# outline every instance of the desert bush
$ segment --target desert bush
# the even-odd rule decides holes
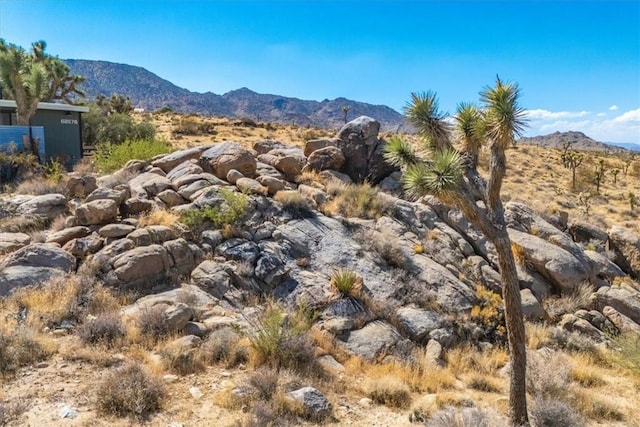
[[[27,324],[37,327],[57,327],[65,321],[78,322],[94,307],[94,299],[99,295],[101,288],[96,286],[93,277],[78,275],[65,276],[61,275],[54,277],[47,282],[36,288],[30,287],[20,289],[12,294],[9,298],[8,303],[21,309],[26,310],[27,316],[26,320]]]
[[[306,196],[296,191],[280,191],[274,195],[273,199],[281,204],[284,211],[290,214],[295,219],[313,218],[315,214],[312,203]]]
[[[293,322],[279,309],[275,307],[269,307],[261,318],[259,318],[255,325],[256,332],[249,337],[253,354],[254,363],[258,366],[266,365],[278,370],[283,368],[292,370],[299,373],[304,373],[316,376],[322,376],[324,372],[317,362],[315,356],[315,349],[312,341],[300,327]]]
[[[544,399],[558,399],[564,397],[569,384],[569,371],[566,359],[556,352],[551,352],[543,354],[538,353],[533,357],[529,357],[527,361],[527,390],[533,397]]]
[[[166,141],[157,139],[130,139],[118,144],[109,142],[98,144],[95,151],[94,156],[96,166],[101,172],[106,173],[114,172],[124,166],[128,161],[133,159],[142,160],[147,160],[157,155],[171,152],[173,149],[170,143]]]
[[[23,327],[9,332],[0,330],[0,375],[8,375],[12,374],[21,367],[44,360],[53,353],[53,348],[36,335],[32,330]]]
[[[205,362],[205,355],[200,348],[195,348],[186,350],[178,346],[169,343],[166,347],[161,350],[160,353],[164,367],[168,370],[182,376],[191,374],[203,371],[206,367]]]
[[[139,329],[142,334],[156,342],[162,338],[166,337],[170,331],[166,319],[165,306],[161,305],[154,305],[154,306],[143,309],[139,314],[136,320]]]
[[[77,330],[77,334],[83,342],[91,344],[96,344],[100,343],[105,345],[112,346],[125,337],[126,332],[125,327],[119,315],[115,314],[101,314],[93,319],[85,321]]]
[[[356,233],[355,237],[358,242],[362,245],[364,250],[377,253],[387,264],[398,269],[405,270],[409,270],[412,264],[410,257],[402,246],[398,242],[397,236],[393,235],[391,231],[385,230],[381,232],[373,230],[363,233]]]
[[[362,285],[362,279],[355,271],[345,268],[341,268],[333,271],[331,277],[330,286],[338,292],[343,297],[352,296],[350,295],[357,296],[360,292],[360,288]]]
[[[109,372],[98,385],[96,391],[96,403],[98,411],[103,414],[123,417],[130,416],[142,420],[159,409],[165,394],[164,388],[160,380],[152,376],[138,363],[131,363]]]
[[[227,367],[234,367],[241,363],[245,363],[248,359],[248,354],[247,347],[243,344],[240,336],[229,328],[222,328],[210,334],[200,348],[206,362],[211,364],[220,362],[225,363]]]
[[[591,296],[593,292],[593,286],[586,282],[577,286],[569,292],[564,293],[561,297],[556,297],[548,298],[544,301],[543,305],[550,318],[557,322],[564,314],[573,313],[580,309],[588,309],[592,305]]]
[[[28,410],[30,406],[30,404],[27,400],[23,399],[15,399],[1,402],[0,403],[0,425],[2,427],[11,425],[19,420],[22,414]]]
[[[363,184],[352,184],[345,186],[342,192],[336,195],[334,199],[325,206],[325,211],[330,214],[339,215],[346,217],[354,217],[370,219],[376,219],[384,215],[391,207],[379,196],[377,188],[373,187],[367,183]]]
[[[172,132],[179,135],[205,135],[210,134],[215,135],[216,133],[214,124],[210,122],[206,121],[200,121],[193,117],[188,116],[178,118],[174,124]]]
[[[266,401],[270,401],[277,389],[279,373],[275,370],[267,368],[260,368],[249,379],[249,383],[253,386],[258,393],[261,399]]]
[[[156,130],[152,123],[145,121],[136,123],[131,116],[125,113],[115,113],[107,115],[92,106],[90,112],[83,115],[83,133],[84,143],[88,146],[96,146],[103,143],[114,144],[121,144],[128,140],[143,139],[150,140],[155,137]]]
[[[409,387],[401,380],[394,376],[389,375],[378,378],[367,378],[363,387],[364,391],[374,402],[395,408],[407,408],[411,402],[411,396]]]
[[[624,368],[629,369],[634,372],[640,373],[640,336],[631,334],[626,335],[622,335],[616,338],[614,342],[616,349],[609,353],[608,359],[614,363]]]
[[[226,225],[234,225],[245,215],[248,204],[248,199],[246,195],[224,189],[220,189],[220,194],[225,201],[219,206],[206,206],[199,209],[192,209],[183,212],[181,216],[181,222],[191,228],[196,228],[202,225],[206,222],[212,223],[216,228],[220,228]]]
[[[504,313],[504,307],[502,297],[498,294],[488,289],[481,285],[476,287],[476,296],[478,300],[478,304],[473,306],[470,315],[471,319],[482,325],[485,332],[486,337],[493,341],[505,342],[506,338],[506,329]]]
[[[426,425],[430,427],[484,427],[504,425],[498,419],[491,419],[487,413],[475,407],[469,408],[461,408],[447,407],[435,413],[429,420]]]
[[[536,427],[579,427],[585,425],[585,421],[577,411],[565,402],[555,399],[536,398],[531,413],[531,417]]]

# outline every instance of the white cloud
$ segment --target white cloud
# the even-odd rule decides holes
[[[562,111],[557,112],[541,109],[527,110],[528,126],[526,136],[544,135],[558,131],[580,131],[597,140],[604,142],[623,142],[640,143],[640,108],[624,112],[612,118],[607,117],[608,113],[600,113],[594,114],[583,111],[578,112]]]
[[[614,104],[615,105],[611,105],[609,108],[610,111],[614,111],[618,110],[618,106]]]
[[[574,112],[565,111],[553,112],[548,110],[540,109],[536,109],[532,110],[528,110],[525,112],[526,116],[530,119],[555,119],[572,118],[583,117],[589,115],[590,113],[586,111]]]
[[[617,123],[634,122],[640,122],[640,108],[633,110],[631,110],[626,112],[621,115],[614,118],[613,121]]]

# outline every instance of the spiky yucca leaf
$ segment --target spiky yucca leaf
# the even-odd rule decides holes
[[[438,150],[433,153],[433,158],[430,164],[419,163],[409,166],[403,176],[403,183],[405,190],[410,197],[417,198],[429,194],[436,196],[447,196],[454,192],[458,187],[463,176],[463,158],[457,151],[446,149],[444,150]]]
[[[482,112],[474,105],[469,103],[459,103],[455,118],[456,122],[456,130],[464,145],[464,150],[477,158],[484,139],[485,129],[485,125]]]
[[[388,141],[384,148],[384,152],[383,157],[387,163],[393,166],[401,167],[418,163],[420,159],[419,159],[410,143],[396,135],[393,135]]]
[[[504,148],[510,143],[514,141],[515,137],[521,135],[526,125],[525,111],[518,103],[518,99],[520,95],[520,89],[516,83],[503,83],[498,76],[495,87],[487,87],[480,93],[481,101],[485,104],[487,132],[488,136]]]
[[[432,148],[441,147],[443,142],[448,141],[451,126],[445,120],[447,115],[439,110],[438,100],[435,92],[429,91],[420,93],[412,93],[410,102],[408,102],[405,108],[405,112],[407,119],[417,130],[421,135],[426,137],[433,143]]]

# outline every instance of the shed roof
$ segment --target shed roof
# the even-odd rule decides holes
[[[40,102],[38,105],[38,110],[53,110],[74,112],[78,112],[85,113],[89,112],[89,108],[85,106],[79,106],[67,104],[57,103]],[[0,99],[0,108],[16,108],[16,102],[13,100],[8,100]]]

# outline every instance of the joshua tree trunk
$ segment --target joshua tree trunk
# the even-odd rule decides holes
[[[528,426],[526,395],[526,357],[525,336],[518,277],[515,263],[511,251],[510,239],[504,226],[492,240],[497,251],[501,275],[502,289],[505,311],[505,320],[512,363],[510,377],[509,406],[512,412],[510,416],[513,426]]]

